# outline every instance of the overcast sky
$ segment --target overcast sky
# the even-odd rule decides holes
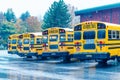
[[[8,8],[12,8],[16,16],[18,17],[22,14],[21,13],[28,11],[29,11],[32,16],[41,16],[43,17],[45,12],[46,12],[54,1],[60,1],[58,0],[0,0],[0,11],[5,12],[6,12]],[[77,9],[78,7],[78,10],[89,8],[98,6],[110,4],[119,2],[120,4],[120,0],[64,0],[66,4],[71,4],[71,5],[76,7]]]

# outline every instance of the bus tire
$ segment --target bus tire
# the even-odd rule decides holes
[[[42,57],[42,60],[48,60],[48,58],[46,57]]]
[[[40,60],[42,59],[42,56],[37,56],[37,59]]]
[[[70,62],[71,61],[70,58],[71,60],[70,56],[67,56],[63,58],[63,62]]]
[[[32,58],[32,56],[27,56],[27,58]]]
[[[98,61],[98,64],[107,64],[107,59],[103,59],[103,60]]]
[[[120,62],[120,56],[117,57],[118,62]]]

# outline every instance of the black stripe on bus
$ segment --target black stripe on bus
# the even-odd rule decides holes
[[[115,45],[120,45],[120,43],[113,43],[109,44],[97,44],[97,46],[103,45],[104,46]]]
[[[73,49],[75,47],[69,47],[66,49]]]
[[[116,46],[118,47],[110,47],[107,49],[115,49],[120,48],[120,46]]]
[[[59,45],[62,46],[75,46],[73,45],[68,45],[64,44],[66,45]]]
[[[62,42],[74,42],[72,41],[59,41]]]
[[[82,46],[80,45],[69,44],[65,44],[63,45],[59,45],[62,46]]]
[[[108,41],[115,41],[113,40],[117,41],[115,40],[120,40],[120,39],[108,39]]]
[[[43,48],[41,47],[32,47],[35,48]]]
[[[41,49],[36,49],[39,50],[43,50]]]

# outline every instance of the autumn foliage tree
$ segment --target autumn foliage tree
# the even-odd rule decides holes
[[[27,31],[27,27],[25,26],[26,22],[22,21],[21,19],[17,19],[16,23],[15,24],[16,30],[17,28],[17,33],[21,33],[19,34],[24,33]]]
[[[38,18],[34,16],[30,16],[26,21],[28,26],[27,28],[27,32],[40,32],[41,30],[41,26],[40,28],[41,24],[38,20]]]

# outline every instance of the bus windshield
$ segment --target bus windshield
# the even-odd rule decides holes
[[[73,41],[73,36],[74,35],[70,34],[68,36],[68,41]]]
[[[30,42],[30,44],[34,44],[34,39],[31,39]]]
[[[60,41],[65,41],[65,35],[60,35]]]
[[[36,43],[38,44],[42,44],[42,39],[41,38],[37,38],[37,42]]]
[[[57,41],[58,39],[58,35],[50,35],[50,41]]]
[[[17,40],[13,39],[12,42],[12,44],[16,44]]]
[[[24,43],[23,41],[24,44],[29,44],[29,39],[24,39]]]
[[[48,41],[48,36],[43,36],[43,43],[47,43]]]
[[[97,34],[98,39],[104,39],[106,34],[105,31],[106,30],[98,30],[98,36]]]
[[[81,32],[74,32],[74,40],[80,40],[81,38]]]
[[[95,39],[95,31],[85,31],[83,34],[83,39]]]

